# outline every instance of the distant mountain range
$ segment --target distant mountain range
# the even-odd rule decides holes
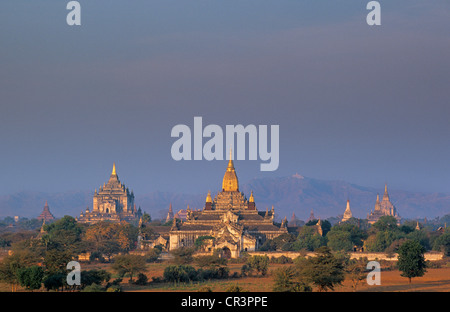
[[[376,189],[357,185],[343,181],[333,181],[321,180],[305,177],[297,174],[289,177],[253,179],[239,187],[247,197],[253,192],[258,210],[263,211],[270,208],[274,205],[278,220],[286,216],[289,220],[294,212],[298,219],[307,220],[312,209],[315,216],[324,219],[342,215],[346,207],[346,202],[349,198],[353,216],[364,219],[374,207],[377,193],[382,197],[384,190],[384,184]],[[88,207],[92,210],[92,201],[93,191],[80,191],[76,192],[49,193],[39,192],[20,192],[10,195],[0,196],[0,217],[11,216],[20,216],[30,218],[37,217],[42,211],[47,200],[51,211],[57,218],[66,215],[77,216]],[[450,213],[450,195],[441,193],[428,193],[388,189],[391,201],[396,207],[401,217],[412,219],[426,217],[430,219]],[[136,195],[136,205],[145,211],[151,214],[154,219],[165,218],[171,202],[174,212],[185,208],[189,205],[191,209],[199,209],[203,207],[207,191],[202,194],[183,194],[172,192],[160,192],[156,191],[148,194]],[[218,192],[213,190],[212,194],[213,198]]]

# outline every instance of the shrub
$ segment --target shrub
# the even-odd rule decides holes
[[[146,285],[148,282],[148,278],[145,274],[141,273],[139,273],[136,281],[135,282],[136,285]]]
[[[198,274],[194,267],[186,265],[170,265],[165,268],[163,275],[165,281],[175,283],[184,282],[188,282],[196,280],[198,276]]]
[[[101,286],[94,283],[95,284],[92,284],[86,287],[81,291],[83,292],[102,292],[104,291],[102,287]]]

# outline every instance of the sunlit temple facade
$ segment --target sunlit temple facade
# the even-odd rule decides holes
[[[206,198],[203,210],[193,211],[188,208],[186,221],[178,222],[174,219],[170,233],[170,251],[182,247],[192,247],[197,239],[201,237],[205,239],[202,247],[204,252],[212,252],[216,249],[220,250],[223,256],[237,258],[242,251],[254,251],[268,239],[272,239],[287,232],[287,222],[285,218],[280,226],[274,225],[274,208],[261,212],[257,211],[253,191],[248,199],[239,189],[239,183],[231,156],[222,183],[222,189],[213,199],[209,191]]]
[[[115,164],[113,164],[112,172],[107,183],[94,192],[93,201],[93,208],[91,212],[88,207],[85,212],[80,214],[78,221],[84,223],[95,223],[101,221],[112,221],[114,222],[138,220],[141,214],[140,210],[137,210],[134,201],[134,193],[127,188],[123,183],[121,183],[116,172]]]

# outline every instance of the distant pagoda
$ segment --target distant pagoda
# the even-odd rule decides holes
[[[38,220],[46,222],[54,220],[55,218],[51,212],[50,213],[48,202],[46,201],[42,212],[37,218]]]
[[[134,203],[134,193],[127,188],[119,179],[116,171],[116,167],[114,162],[111,175],[107,183],[100,187],[99,191],[95,190],[93,198],[93,208],[90,212],[88,207],[85,212],[80,214],[78,221],[82,223],[95,223],[101,221],[109,221],[116,222],[138,220],[142,214],[140,210],[136,210],[136,206]]]
[[[385,184],[385,189],[383,197],[381,201],[380,202],[379,194],[377,194],[377,197],[375,205],[374,210],[370,212],[367,216],[367,219],[370,225],[376,222],[383,216],[390,216],[394,217],[399,225],[400,223],[401,218],[397,211],[395,206],[391,203],[387,188],[387,184]]]
[[[352,218],[352,213],[350,207],[350,202],[351,201],[347,200],[347,204],[346,209],[344,213],[343,217],[341,221],[344,222]]]

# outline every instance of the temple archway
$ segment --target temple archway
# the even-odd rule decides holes
[[[231,256],[231,251],[228,247],[224,247],[223,249],[222,247],[222,257],[226,259],[230,259],[232,255]]]

